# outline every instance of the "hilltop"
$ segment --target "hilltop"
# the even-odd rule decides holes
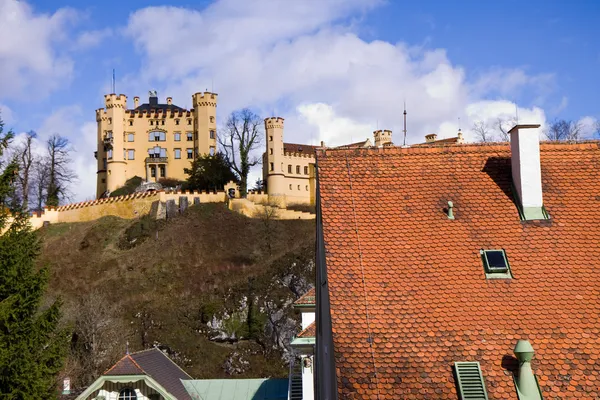
[[[204,204],[191,207],[183,215],[165,222],[144,217],[134,220],[106,217],[90,222],[48,225],[39,231],[43,246],[39,264],[50,267],[51,279],[48,295],[49,300],[60,296],[64,302],[64,323],[72,326],[75,332],[65,374],[71,376],[74,386],[85,386],[124,353],[127,341],[132,352],[157,345],[163,349],[194,378],[202,378],[287,376],[287,342],[299,329],[298,317],[290,305],[314,283],[314,220],[293,220],[251,219],[228,210],[224,204]]]

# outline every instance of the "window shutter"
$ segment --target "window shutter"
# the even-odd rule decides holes
[[[459,392],[462,400],[488,400],[488,398],[479,363],[477,362],[455,362],[455,368]]]

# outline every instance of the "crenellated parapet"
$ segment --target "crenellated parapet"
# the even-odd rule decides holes
[[[114,94],[109,94],[105,95],[105,108],[109,109],[112,108],[117,108],[126,109],[127,107],[127,96],[123,94],[118,95]]]
[[[83,208],[103,204],[122,202],[155,196],[157,196],[157,192],[147,192],[143,193],[136,193],[128,195],[118,196],[105,198],[70,204],[62,206],[56,208],[56,211],[64,211]]]
[[[193,105],[194,108],[201,107],[217,107],[217,102],[218,94],[210,92],[206,92],[202,93],[199,92],[192,95]]]
[[[284,118],[280,117],[269,117],[264,120],[266,129],[283,129],[284,127]]]
[[[296,158],[306,158],[313,159],[315,158],[314,154],[308,153],[295,153],[297,152],[291,153],[287,152],[283,154],[287,157]]]

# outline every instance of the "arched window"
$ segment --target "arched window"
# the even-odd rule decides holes
[[[118,400],[137,400],[137,396],[134,389],[130,388],[125,388],[120,391],[119,394]]]

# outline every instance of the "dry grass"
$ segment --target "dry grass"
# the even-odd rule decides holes
[[[146,220],[129,221],[109,216],[92,222],[48,226],[42,230],[43,250],[39,262],[49,266],[51,271],[50,296],[60,295],[68,305],[95,289],[103,294],[104,301],[118,305],[121,319],[132,327],[131,331],[124,334],[122,348],[128,339],[131,349],[141,349],[155,342],[162,344],[178,355],[178,361],[193,377],[224,377],[222,366],[226,357],[234,350],[245,349],[251,359],[251,368],[243,377],[281,376],[286,373],[279,354],[265,355],[256,350],[256,343],[246,342],[225,346],[208,341],[204,332],[206,325],[202,321],[202,310],[215,303],[214,309],[234,304],[241,289],[248,287],[248,282],[269,282],[281,267],[289,264],[291,259],[312,259],[314,250],[314,221],[270,221],[267,227],[260,219],[250,219],[228,210],[220,203],[190,207],[187,213],[166,223],[153,223]],[[266,239],[266,228],[271,233],[271,242]],[[296,294],[282,293],[277,296],[295,296]]]

